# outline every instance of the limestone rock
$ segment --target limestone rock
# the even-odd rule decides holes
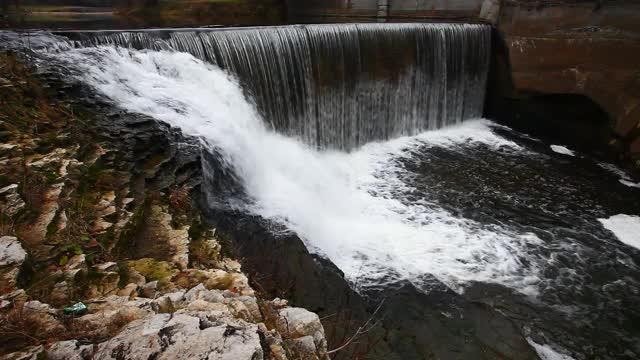
[[[64,281],[55,284],[50,294],[48,300],[53,304],[65,304],[69,302],[69,297],[70,289],[66,281]]]
[[[147,283],[146,278],[136,270],[132,268],[129,268],[127,272],[128,274],[129,281],[139,286],[142,286]]]
[[[57,313],[52,307],[39,301],[29,301],[24,303],[22,312],[23,311],[26,321],[32,324],[37,324],[33,327],[37,328],[40,336],[44,336],[48,334],[53,334],[61,332],[64,328],[56,317]]]
[[[225,324],[216,325],[204,318],[188,314],[158,314],[131,323],[119,334],[109,341],[101,345],[93,359],[145,359],[149,358],[178,360],[186,359],[254,360],[264,358],[257,326],[241,322],[233,325]]]
[[[17,279],[20,269],[26,258],[26,253],[17,238],[8,236],[0,237],[0,288],[5,289],[4,291],[11,291],[15,290]]]
[[[110,295],[115,294],[118,290],[118,286],[120,279],[118,273],[112,272],[107,272],[103,274],[103,275],[99,283],[99,292],[104,295]]]
[[[144,285],[141,290],[141,296],[147,298],[151,298],[151,299],[155,298],[158,290],[158,281],[153,281]]]
[[[25,207],[25,203],[20,196],[18,192],[18,184],[12,184],[7,186],[0,189],[0,213],[1,213],[9,217],[12,217],[22,209]]]
[[[58,200],[64,186],[64,183],[61,183],[50,186],[52,187],[45,193],[42,206],[40,208],[40,213],[36,220],[28,230],[23,233],[23,239],[28,246],[37,260],[38,259],[48,256],[50,247],[45,246],[42,244],[46,237],[47,233],[47,229],[49,225],[54,218],[59,208]]]
[[[132,297],[136,297],[137,295],[137,291],[138,287],[139,286],[134,283],[129,283],[122,289],[118,291],[116,295],[121,296]]]
[[[44,351],[44,347],[41,345],[39,346],[34,346],[24,349],[21,351],[16,352],[1,356],[0,355],[0,360],[36,360],[40,357],[37,356]]]
[[[314,342],[314,338],[311,336],[304,336],[299,338],[295,339],[288,340],[287,343],[292,350],[293,353],[300,359],[319,360],[320,358],[318,351]]]
[[[93,355],[93,345],[81,345],[77,340],[71,340],[69,341],[63,341],[52,344],[46,351],[46,358],[49,360],[80,360],[91,359]]]
[[[326,358],[327,345],[323,327],[317,314],[311,312],[302,308],[285,308],[279,311],[279,317],[276,321],[276,328],[283,337],[288,340],[297,340],[290,343],[295,344],[297,350],[298,349],[316,354],[317,358]],[[313,344],[313,349],[310,345]]]
[[[174,252],[172,260],[180,269],[186,269],[189,261],[189,251],[188,247],[189,241],[189,226],[184,226],[178,229],[174,229],[172,225],[172,216],[158,205],[152,207],[151,216],[151,221],[157,224],[158,230],[165,238],[165,240],[169,246],[173,248]]]
[[[236,294],[252,296],[254,293],[250,286],[249,286],[247,277],[241,273],[233,273],[218,269],[210,270],[201,270],[189,269],[179,273],[179,279],[175,282],[183,288],[191,288],[201,283],[207,289],[228,290]]]
[[[151,301],[147,299],[129,299],[129,297],[112,295],[101,300],[87,303],[88,309],[88,314],[76,319],[80,325],[97,335],[101,334],[110,335],[109,332],[113,330],[114,326],[121,325],[143,318],[153,313],[152,308]]]
[[[94,265],[94,268],[100,273],[112,272],[116,272],[118,271],[118,267],[117,263],[113,262],[108,262],[106,263],[105,263]]]
[[[0,309],[4,309],[12,305],[21,305],[25,303],[28,299],[28,295],[26,293],[22,288],[17,290],[13,291],[0,296],[0,305],[1,303]]]

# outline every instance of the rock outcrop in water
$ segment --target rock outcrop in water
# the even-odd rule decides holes
[[[204,223],[195,202],[200,180],[200,149],[179,133],[144,117],[122,114],[99,102],[83,89],[61,83],[56,75],[45,73],[36,77],[15,54],[3,52],[0,57],[2,147],[0,159],[0,359],[134,359],[141,358],[174,359],[210,358],[215,359],[326,359],[327,346],[322,325],[317,315],[304,309],[288,307],[285,300],[266,300],[252,289],[238,262],[229,258],[214,229]],[[88,308],[61,310],[79,302]]]

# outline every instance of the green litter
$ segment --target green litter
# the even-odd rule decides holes
[[[81,302],[79,302],[69,307],[66,307],[63,309],[63,313],[69,315],[80,315],[87,311],[87,306]]]

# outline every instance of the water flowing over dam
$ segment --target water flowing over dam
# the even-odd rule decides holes
[[[440,344],[443,336],[451,359],[469,342],[460,334],[480,324],[477,334],[492,337],[475,348],[466,348],[471,357],[510,336],[484,329],[494,318],[476,315],[489,307],[509,318],[541,354],[557,351],[556,358],[635,359],[640,352],[638,329],[640,290],[640,249],[637,241],[640,224],[639,184],[623,170],[567,144],[549,143],[478,117],[482,116],[491,50],[489,26],[473,24],[341,24],[255,28],[37,33],[28,39],[35,62],[92,95],[111,122],[111,112],[142,118],[188,137],[193,143],[177,143],[195,152],[203,205],[214,214],[227,212],[262,222],[277,247],[293,238],[313,263],[330,263],[339,269],[346,288],[366,298],[371,294],[397,301],[383,321],[406,332],[394,346],[403,351],[413,346],[403,340],[426,334],[436,340],[423,344]],[[278,267],[288,269],[290,252],[271,257],[260,238],[255,244],[241,237],[243,244]],[[20,48],[26,38],[0,32],[0,41]],[[399,354],[398,359],[422,359],[425,353]],[[313,270],[292,266],[296,275]],[[318,286],[316,282],[301,278],[307,287]],[[514,359],[523,358],[516,347]]]
[[[227,70],[239,79],[246,95],[254,101],[263,117],[277,130],[321,148],[353,149],[371,141],[385,140],[404,135],[414,135],[425,130],[431,130],[481,116],[490,54],[490,28],[484,25],[466,24],[342,24],[338,25],[306,25],[265,28],[228,29],[208,31],[169,31],[113,32],[71,34],[83,45],[114,45],[139,49],[164,50],[170,49],[187,53]]]

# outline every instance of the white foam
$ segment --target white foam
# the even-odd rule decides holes
[[[629,187],[640,188],[640,183],[635,183],[626,179],[619,179],[619,182]]]
[[[599,219],[603,226],[615,234],[620,241],[635,248],[640,249],[640,217],[623,214],[618,214],[606,219]]]
[[[552,348],[548,345],[542,345],[538,344],[528,337],[527,340],[532,347],[534,348],[541,360],[574,360],[574,358],[568,355],[560,353]]]
[[[328,257],[354,281],[376,281],[391,272],[410,280],[426,273],[432,274],[454,289],[462,291],[462,285],[471,280],[505,284],[527,294],[535,294],[539,270],[536,262],[526,251],[542,241],[530,233],[514,233],[498,226],[486,227],[472,221],[455,217],[440,207],[422,200],[402,202],[403,192],[412,191],[402,180],[411,175],[392,161],[421,146],[468,146],[478,142],[500,150],[519,151],[519,145],[495,135],[486,120],[469,121],[459,126],[383,142],[369,144],[352,153],[313,150],[301,143],[268,130],[235,81],[225,73],[186,54],[105,48],[74,49],[59,55],[82,70],[82,79],[126,110],[146,114],[180,128],[187,133],[202,138],[205,146],[214,145],[224,161],[233,168],[253,201],[249,210],[264,217],[282,222],[301,236],[309,248]]]
[[[620,177],[619,182],[626,186],[637,188],[640,188],[640,183],[634,183],[630,175],[625,171],[612,164],[606,163],[597,163],[600,167]]]
[[[550,147],[554,152],[570,156],[576,156],[574,151],[571,150],[566,147],[559,145],[550,145]]]

